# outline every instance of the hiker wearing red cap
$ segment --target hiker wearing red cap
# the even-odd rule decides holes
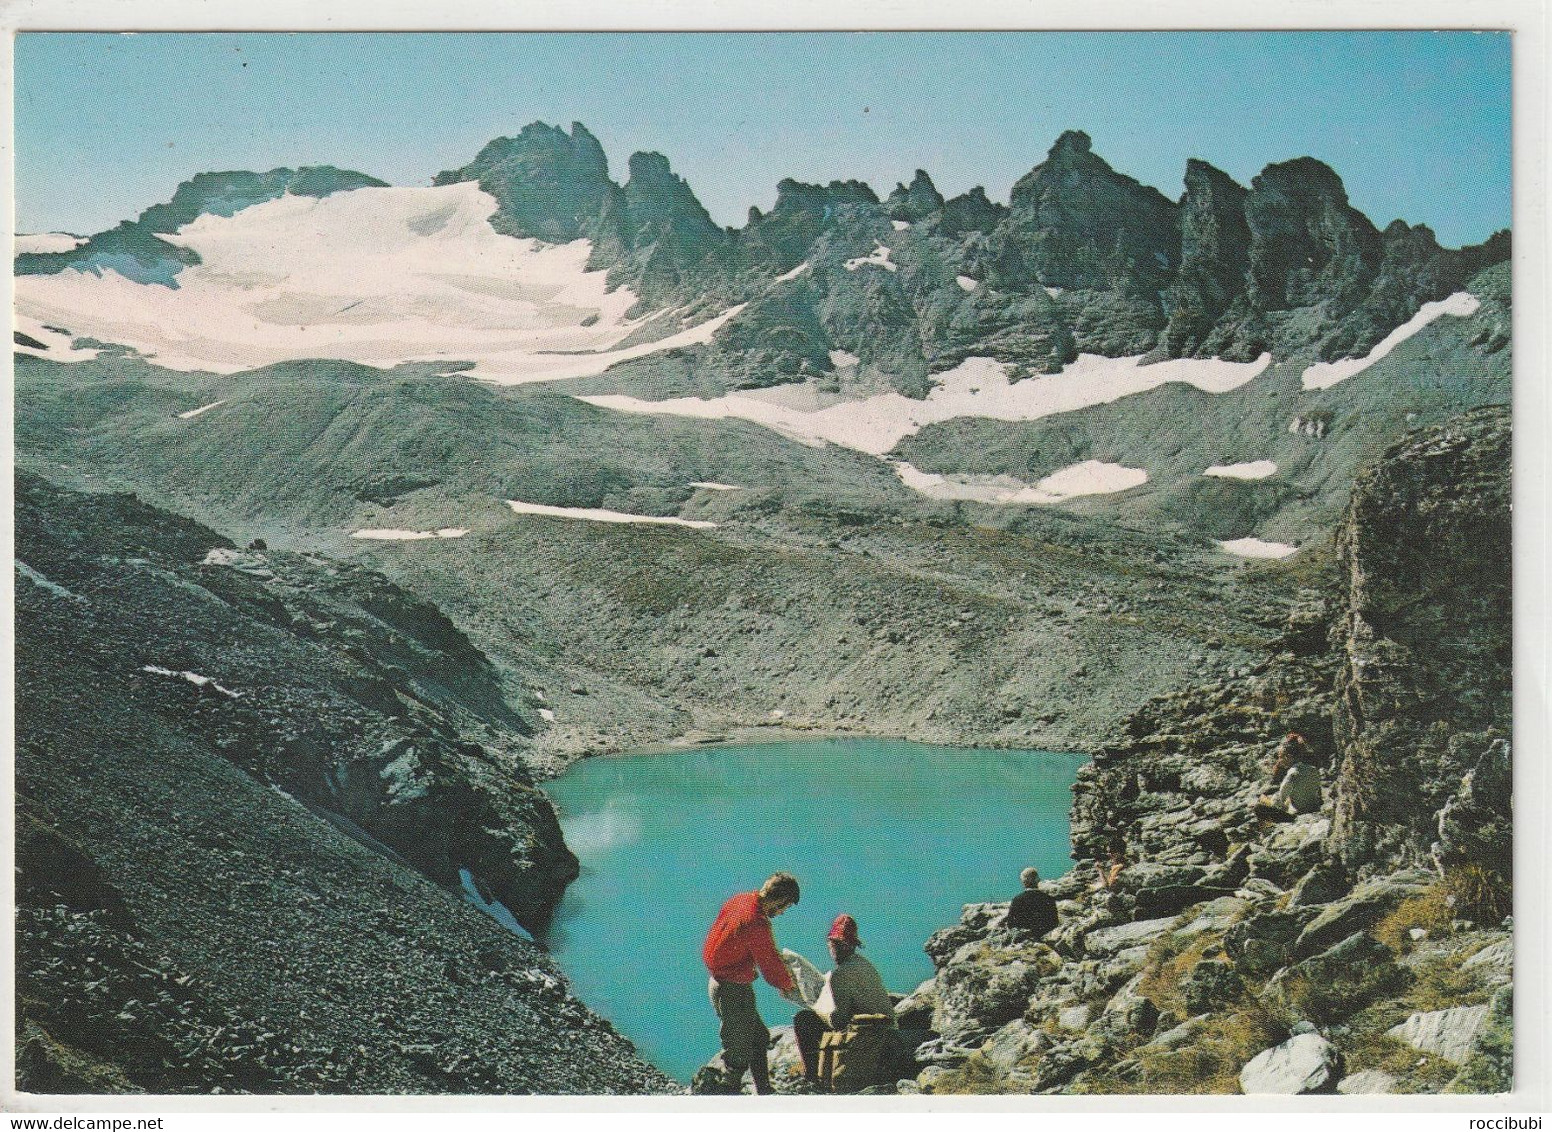
[[[884,1015],[892,1028],[895,1024],[893,1001],[875,967],[857,951],[862,946],[855,918],[843,913],[835,918],[826,941],[837,966],[825,976],[824,985],[812,1008],[800,1011],[794,1018],[794,1030],[802,1061],[805,1080],[818,1084],[818,1053],[821,1036],[826,1030],[844,1030],[856,1016],[867,1014]]]
[[[776,949],[770,920],[800,901],[797,880],[784,872],[772,875],[758,891],[739,894],[726,901],[705,939],[702,956],[711,976],[709,984],[710,1000],[721,1022],[720,1033],[724,1061],[733,1091],[738,1091],[745,1069],[750,1072],[756,1094],[771,1093],[767,1057],[771,1037],[758,1011],[753,986],[757,971],[784,996],[800,1002],[795,982]]]

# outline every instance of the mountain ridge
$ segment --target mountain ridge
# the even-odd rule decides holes
[[[1015,365],[1020,374],[1056,372],[1084,351],[1108,356],[1195,357],[1324,361],[1363,354],[1426,302],[1442,300],[1481,269],[1509,258],[1508,230],[1475,245],[1445,250],[1426,226],[1394,222],[1382,231],[1350,205],[1337,172],[1311,156],[1270,164],[1245,187],[1198,157],[1188,158],[1178,201],[1110,167],[1079,129],[1062,132],[1043,160],[1015,183],[1004,206],[978,189],[946,201],[923,170],[884,200],[860,180],[812,184],[784,178],[769,213],[753,207],[743,228],[719,227],[663,154],[634,152],[625,184],[614,182],[602,144],[579,122],[568,131],[536,121],[515,135],[493,139],[466,165],[435,174],[433,187],[475,181],[498,202],[490,225],[502,234],[551,242],[592,241],[589,269],[608,271],[609,287],[630,287],[639,299],[634,315],[674,308],[654,333],[695,323],[736,304],[749,305],[712,345],[691,353],[693,364],[726,389],[803,381],[830,373],[832,350],[856,354],[864,370],[909,396],[925,396],[934,376],[976,353]],[[223,216],[287,192],[318,196],[383,182],[322,166],[257,174],[203,174],[180,186],[172,201],[68,251],[19,255],[17,274],[110,269],[171,288],[198,256],[156,238],[204,211]]]

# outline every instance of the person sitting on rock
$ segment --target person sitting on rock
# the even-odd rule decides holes
[[[858,1015],[883,1015],[891,1028],[896,1024],[893,1001],[875,967],[857,951],[862,946],[855,918],[844,913],[837,916],[828,932],[827,945],[837,966],[825,976],[824,985],[812,1006],[794,1015],[793,1028],[801,1059],[805,1082],[819,1084],[819,1045],[823,1032],[844,1030]]]
[[[998,926],[1018,930],[1038,939],[1043,937],[1057,926],[1058,916],[1055,899],[1040,889],[1040,874],[1036,868],[1028,867],[1021,871],[1020,878],[1022,889],[1011,901],[1007,912]]]
[[[1105,861],[1096,861],[1098,876],[1092,887],[1095,891],[1104,891],[1114,889],[1126,863],[1124,840],[1119,837],[1113,837],[1108,844]]]
[[[1279,746],[1270,769],[1271,781],[1276,787],[1276,794],[1260,796],[1255,808],[1257,815],[1275,821],[1289,821],[1298,815],[1319,812],[1323,803],[1320,771],[1313,765],[1307,744],[1301,734],[1290,732]]]

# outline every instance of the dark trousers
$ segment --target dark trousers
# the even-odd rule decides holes
[[[795,1015],[793,1021],[794,1034],[799,1051],[805,1079],[812,1081],[818,1081],[818,1053],[821,1037],[829,1028],[822,1018],[812,1009],[804,1009]]]

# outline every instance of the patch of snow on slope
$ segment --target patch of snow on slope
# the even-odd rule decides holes
[[[46,591],[79,604],[89,604],[88,599],[54,582],[32,568],[20,559],[14,559],[15,567],[18,573]]]
[[[719,483],[711,481],[691,481],[689,486],[704,489],[716,491],[726,491],[743,490],[739,485],[731,485]]]
[[[14,238],[14,254],[55,254],[69,251],[87,242],[87,238],[67,233],[17,234]]]
[[[618,345],[645,322],[625,317],[638,298],[628,287],[608,291],[606,272],[585,269],[592,247],[585,239],[558,246],[500,235],[489,224],[497,202],[472,182],[432,188],[365,188],[320,198],[289,195],[222,217],[205,215],[164,240],[194,250],[203,261],[178,273],[176,288],[137,284],[112,271],[18,277],[16,307],[26,316],[75,328],[76,333],[131,346],[166,368],[227,373],[290,359],[337,358],[383,368],[410,361],[473,361],[473,376],[511,382],[596,374],[617,360],[701,341],[716,328],[698,327],[655,343],[619,350]]]
[[[698,529],[710,529],[716,527],[717,523],[701,520],[689,520],[676,517],[644,516],[597,508],[571,508],[534,504],[508,499],[507,504],[515,513],[609,523],[677,525]]]
[[[1244,480],[1257,480],[1266,478],[1276,473],[1277,467],[1275,462],[1268,460],[1255,461],[1225,465],[1213,465],[1203,471],[1201,475]]]
[[[891,249],[875,241],[875,250],[867,256],[855,258],[845,262],[844,266],[847,271],[856,271],[866,265],[873,265],[882,267],[888,271],[896,272],[899,266],[890,259]]]
[[[1050,504],[1077,497],[1122,492],[1141,485],[1149,480],[1146,471],[1108,462],[1090,460],[1056,471],[1031,486],[1009,476],[945,476],[923,472],[904,461],[895,463],[895,471],[905,485],[932,498],[974,501],[995,504]]]
[[[909,222],[900,220],[891,221],[893,229],[896,231],[904,231],[910,229],[911,225]]]
[[[790,281],[797,278],[809,270],[812,265],[806,261],[801,263],[796,267],[785,273],[776,277],[774,281],[779,282]]]
[[[192,419],[228,402],[224,399],[204,405],[200,407],[177,414],[179,419]]]
[[[1298,547],[1286,544],[1266,541],[1255,538],[1242,538],[1237,540],[1221,541],[1217,544],[1224,552],[1241,557],[1264,559],[1279,559],[1287,557],[1296,552]]]
[[[466,901],[473,906],[483,912],[509,931],[531,941],[533,937],[516,919],[507,907],[500,902],[486,896],[482,886],[468,868],[459,867],[460,886]]]
[[[358,539],[388,541],[414,541],[438,538],[446,539],[463,537],[469,531],[464,528],[444,528],[432,531],[418,531],[399,529],[361,529],[352,532],[350,537]]]
[[[489,367],[483,362],[469,373],[498,385],[515,385],[598,375],[617,363],[646,356],[653,353],[707,343],[719,329],[741,312],[747,304],[738,304],[713,318],[676,334],[636,346],[593,353],[513,355],[491,360]]]
[[[154,665],[143,665],[139,671],[160,675],[182,678],[198,687],[204,687],[208,686],[229,698],[236,699],[241,698],[241,694],[224,687],[210,678],[191,671],[176,671]]]
[[[13,351],[54,361],[71,363],[95,359],[101,351],[94,348],[74,349],[72,335],[46,326],[43,319],[30,316],[18,310],[13,313],[13,328],[43,345],[42,349],[13,342]],[[17,277],[17,282],[25,278],[39,277]]]
[[[1247,364],[1212,359],[1178,359],[1142,366],[1140,357],[1114,359],[1084,354],[1060,373],[1009,383],[1006,366],[988,358],[970,358],[954,369],[935,376],[940,383],[923,401],[892,392],[809,411],[778,403],[762,391],[729,394],[715,399],[685,398],[649,401],[621,395],[585,396],[579,399],[596,406],[630,412],[718,419],[730,417],[749,420],[808,444],[831,443],[879,456],[926,425],[966,416],[1008,421],[1032,420],[1110,402],[1172,382],[1183,382],[1209,393],[1227,392],[1240,387],[1264,371],[1270,363],[1270,354]]]
[[[1302,376],[1302,389],[1307,390],[1327,389],[1357,374],[1387,356],[1399,344],[1414,335],[1440,316],[1466,317],[1476,312],[1480,306],[1479,300],[1468,292],[1459,291],[1438,302],[1425,303],[1412,318],[1394,330],[1362,358],[1351,358],[1313,365],[1305,370]]]
[[[833,369],[840,369],[857,366],[861,359],[856,355],[843,350],[830,350],[828,356]]]
[[[974,291],[979,285],[978,281],[968,276],[960,275],[955,277],[957,285],[964,291],[969,292]]]

